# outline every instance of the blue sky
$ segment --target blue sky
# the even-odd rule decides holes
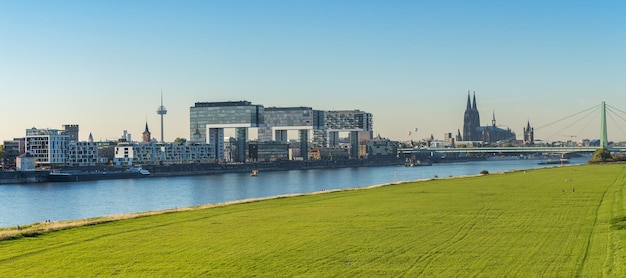
[[[373,113],[375,134],[398,140],[410,139],[406,132],[420,128],[414,139],[461,130],[468,89],[475,91],[483,125],[489,124],[494,111],[499,125],[510,127],[520,138],[527,121],[538,127],[604,102],[626,111],[626,16],[626,2],[618,1],[219,1],[0,1],[0,141],[22,136],[27,128],[59,128],[64,124],[80,124],[82,140],[91,132],[96,140],[115,139],[126,129],[138,140],[147,120],[153,134],[160,134],[160,121],[156,113],[162,89],[168,113],[165,118],[165,137],[168,142],[177,137],[189,138],[189,107],[200,101],[246,100],[266,106],[308,106],[321,110],[358,109]],[[567,129],[553,127],[537,130],[536,137],[557,140],[599,137],[599,116],[590,124],[583,120]],[[626,140],[626,124],[618,117],[614,124],[609,120],[609,140]]]

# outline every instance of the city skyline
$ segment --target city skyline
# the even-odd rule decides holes
[[[245,100],[268,107],[308,106],[320,110],[362,110],[373,114],[374,134],[395,140],[422,139],[433,135],[438,138],[462,128],[467,90],[476,91],[482,125],[488,125],[494,112],[499,125],[510,127],[520,140],[527,122],[539,127],[606,101],[610,105],[626,111],[625,81],[621,75],[626,69],[624,3],[552,2],[535,1],[515,2],[480,1],[468,3],[461,1],[429,2],[424,1],[266,2],[226,1],[182,3],[141,1],[73,2],[20,1],[1,3],[0,10],[0,88],[3,104],[0,110],[0,141],[22,136],[30,127],[59,129],[63,124],[80,124],[80,141],[92,133],[95,140],[116,140],[126,129],[138,140],[147,122],[153,132],[159,131],[160,119],[156,113],[161,89],[168,112],[165,116],[165,141],[189,137],[189,109],[195,102],[234,101]],[[575,135],[577,139],[599,139],[599,112],[596,121],[578,135],[566,130],[552,140],[566,140]],[[626,141],[626,132],[609,121],[609,141]],[[535,137],[541,139],[553,135],[538,129]]]

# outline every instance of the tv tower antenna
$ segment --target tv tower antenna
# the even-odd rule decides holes
[[[167,114],[167,110],[166,109],[163,105],[163,94],[161,89],[161,104],[157,110],[157,114],[161,116],[161,142],[164,142],[164,115]]]

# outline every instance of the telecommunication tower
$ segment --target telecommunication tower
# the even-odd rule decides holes
[[[161,119],[161,142],[164,142],[164,115],[167,114],[167,111],[163,104],[163,94],[161,91],[161,104],[157,110],[157,114],[160,115]]]

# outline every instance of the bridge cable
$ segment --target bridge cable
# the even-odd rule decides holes
[[[608,114],[611,119],[615,124],[615,128],[616,126],[621,132],[621,134],[626,134],[626,132],[621,126],[618,121],[617,121],[613,118],[613,114],[614,115],[626,122],[626,119],[620,115],[616,113],[616,112],[612,110],[617,108],[607,107],[608,108],[607,111],[611,112],[609,113]]]
[[[565,130],[579,123],[580,121],[581,120],[585,118],[589,118],[588,124],[585,127],[589,125],[589,122],[595,118],[593,117],[588,117],[591,115],[596,114],[594,110],[600,107],[600,105],[596,105],[596,106],[590,108],[574,114],[559,120],[543,126],[534,129],[539,129],[544,128],[549,126],[566,120],[575,116],[577,116],[583,113],[587,113],[578,118],[578,120],[573,121],[568,125],[557,131],[551,135],[547,136],[546,139],[551,139]]]
[[[618,108],[607,104],[606,106],[613,109],[618,111],[621,112],[621,113],[626,115],[626,112],[621,110]]]
[[[566,126],[560,130],[559,129],[558,133],[562,133],[567,129],[575,126],[579,124],[583,119],[588,118],[587,124],[580,129],[581,130],[571,135],[577,136],[590,125],[592,121],[598,118],[597,115],[594,118],[592,115],[596,114],[596,111],[588,111],[590,112],[586,114],[579,118],[579,120],[573,121],[570,125]]]
[[[621,115],[614,111],[615,110],[616,110],[625,114],[626,116],[626,112],[624,112],[614,107],[610,106],[607,105],[607,111],[611,112],[624,121],[626,121],[626,118],[622,117]]]
[[[582,132],[588,128],[592,122],[598,119],[599,118],[599,114],[595,114],[594,112],[595,116],[591,117],[588,117],[589,120],[587,122],[575,135],[582,134]],[[599,133],[599,130],[596,131]]]
[[[589,111],[595,109],[599,107],[601,105],[596,105],[592,107],[576,113],[563,118],[552,122],[535,128],[536,129],[541,129],[545,127],[547,127],[556,123],[558,123],[565,120],[578,115]]]

